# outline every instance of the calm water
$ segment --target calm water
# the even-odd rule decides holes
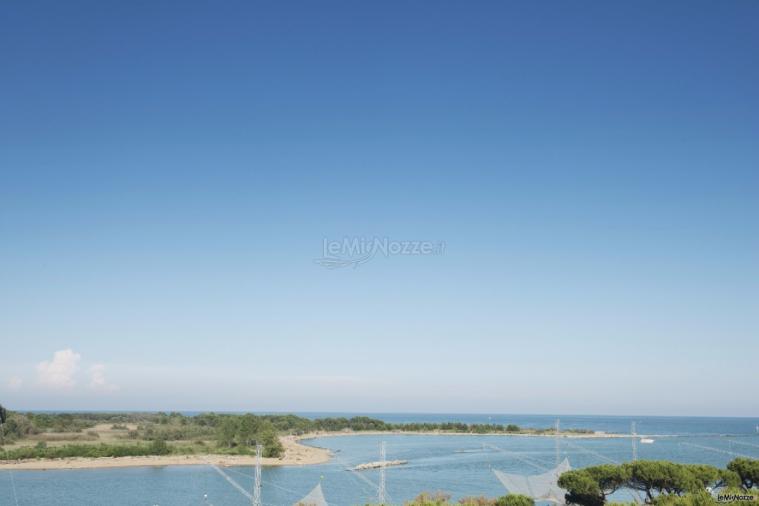
[[[387,492],[395,504],[410,499],[421,491],[445,490],[456,498],[467,495],[503,495],[505,491],[493,474],[492,469],[529,474],[539,473],[553,466],[558,458],[568,457],[573,467],[631,460],[632,446],[630,439],[561,439],[557,450],[555,439],[493,436],[448,436],[386,435],[382,436],[349,436],[313,439],[306,443],[331,449],[336,456],[330,463],[318,466],[269,468],[263,470],[263,500],[269,506],[292,505],[320,481],[329,504],[340,506],[362,504],[375,500],[378,471],[349,472],[344,469],[360,463],[377,460],[380,441],[386,441],[388,458],[408,460],[408,465],[387,469]],[[213,469],[203,466],[171,466],[160,468],[0,472],[0,505],[15,505],[14,490],[20,506],[50,505],[159,505],[164,506],[197,505],[233,506],[249,504],[249,500]],[[642,459],[668,459],[683,462],[697,462],[723,466],[734,457],[740,455],[759,458],[759,436],[755,429],[759,419],[711,418],[635,417],[639,434],[657,434],[655,444],[637,444],[638,457]],[[384,414],[374,416],[389,421],[448,421],[514,423],[528,427],[548,427],[556,417],[519,415],[428,415]],[[586,428],[611,432],[629,432],[631,419],[622,417],[561,416],[562,428]],[[229,477],[248,490],[252,489],[252,469],[248,467],[224,468]]]

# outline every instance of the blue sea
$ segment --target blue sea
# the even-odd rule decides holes
[[[376,501],[379,471],[352,472],[347,469],[361,463],[378,460],[380,443],[385,442],[388,459],[408,460],[408,464],[386,469],[387,498],[394,504],[401,504],[423,491],[444,491],[455,499],[472,495],[498,496],[507,493],[492,470],[535,475],[554,466],[558,460],[568,458],[573,468],[603,463],[631,461],[633,456],[632,439],[585,439],[489,436],[364,435],[317,438],[304,443],[331,449],[335,457],[327,464],[313,466],[263,468],[263,503],[268,506],[292,505],[320,483],[329,504],[337,506],[360,505]],[[251,504],[249,499],[231,484],[230,479],[249,492],[253,488],[252,467],[223,468],[227,478],[208,466],[167,466],[121,469],[0,472],[0,505],[38,506],[43,505],[124,505],[168,506],[201,505],[228,506]],[[637,433],[654,438],[653,444],[636,443],[638,459],[661,459],[723,466],[736,456],[759,458],[759,418],[564,416],[547,415],[370,414],[389,422],[426,422],[457,421],[469,423],[515,423],[523,427],[550,428],[559,417],[561,429],[581,428],[612,433],[630,433],[631,421],[636,423]],[[308,417],[355,416],[351,413],[301,413]]]

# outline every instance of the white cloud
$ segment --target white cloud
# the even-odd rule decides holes
[[[69,389],[75,387],[76,381],[74,377],[79,368],[79,361],[81,356],[70,349],[66,349],[55,352],[52,360],[40,362],[37,366],[38,380],[41,385],[56,389]]]
[[[20,389],[23,383],[22,379],[16,376],[12,376],[8,381],[8,388],[12,391],[16,391]]]
[[[106,380],[105,373],[105,366],[102,364],[95,364],[89,368],[90,379],[90,383],[89,385],[91,389],[102,392],[109,392],[119,389],[116,385],[110,383]]]

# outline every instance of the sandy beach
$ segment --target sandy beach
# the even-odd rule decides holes
[[[41,459],[14,461],[0,461],[0,470],[34,470],[85,469],[152,466],[196,465],[239,466],[255,464],[255,457],[247,455],[228,455],[206,454],[204,455],[169,455],[90,458]],[[263,466],[291,466],[320,464],[330,461],[331,455],[329,450],[301,443],[301,441],[314,438],[376,435],[424,435],[469,436],[474,435],[469,433],[456,433],[437,431],[418,432],[410,431],[369,431],[353,432],[349,431],[333,432],[324,431],[296,436],[291,435],[279,437],[286,451],[281,458],[262,458]],[[630,434],[612,434],[597,432],[586,434],[564,433],[559,437],[568,438],[629,438]],[[475,435],[498,437],[556,437],[552,434],[489,433]]]
[[[253,465],[256,457],[247,455],[229,455],[207,454],[205,455],[169,455],[92,458],[40,459],[9,462],[5,461],[0,462],[0,470],[12,469],[19,470],[84,469],[153,466],[194,465],[204,465],[231,466]],[[328,461],[331,456],[329,450],[305,445],[298,441],[304,437],[292,436],[281,436],[280,440],[285,448],[285,454],[280,458],[262,458],[262,464],[266,466],[291,466],[320,464]]]

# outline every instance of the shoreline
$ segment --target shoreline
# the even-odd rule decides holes
[[[187,455],[159,455],[91,458],[85,457],[77,457],[61,459],[39,459],[15,461],[0,461],[0,470],[57,470],[98,469],[132,467],[148,467],[202,465],[214,465],[222,467],[235,466],[247,466],[255,464],[255,455],[189,454]],[[286,452],[280,458],[262,458],[262,465],[272,467],[314,465],[326,463],[332,458],[332,452],[327,449],[302,443],[301,441],[327,437],[397,435],[441,436],[540,437],[557,437],[553,434],[507,433],[489,433],[477,434],[458,432],[430,431],[325,431],[294,435],[279,436]],[[588,434],[562,433],[558,437],[575,439],[631,438],[630,434],[617,434],[597,432]]]
[[[94,458],[86,457],[76,457],[60,459],[33,459],[17,461],[0,461],[0,470],[57,470],[96,469],[134,467],[152,467],[198,465],[214,465],[222,467],[237,466],[251,466],[255,464],[256,457],[251,455],[197,454],[187,454],[185,455],[156,455]],[[313,465],[328,462],[332,455],[328,449],[302,444],[298,441],[303,437],[288,435],[279,437],[285,449],[284,456],[277,458],[261,458],[262,465],[271,467]]]
[[[390,431],[318,431],[296,436],[300,439],[308,439],[326,437],[355,436],[368,435],[416,435],[439,436],[488,436],[497,437],[501,436],[508,437],[548,437],[553,438],[557,436],[555,433],[530,433],[496,432],[479,433],[465,432],[429,431],[413,431],[394,430]],[[557,435],[562,438],[573,439],[594,439],[642,437],[656,437],[638,434],[634,435],[628,434],[610,433],[598,431],[594,432],[583,433],[569,432],[561,432]]]

